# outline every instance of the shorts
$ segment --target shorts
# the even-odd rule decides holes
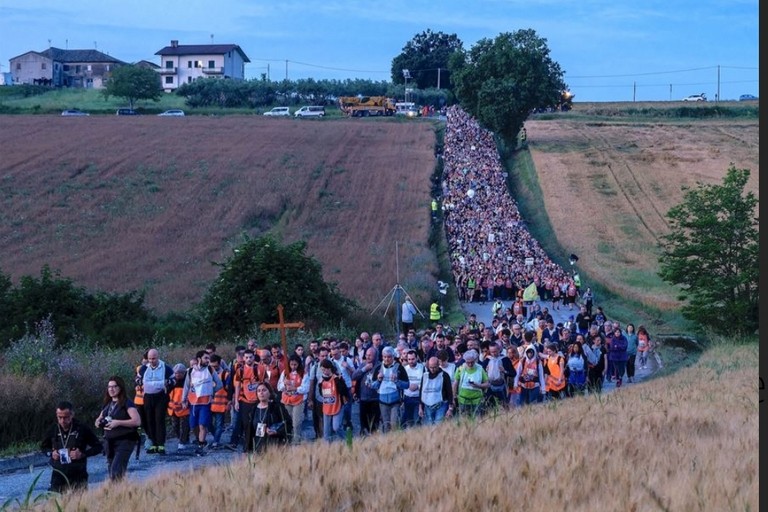
[[[190,405],[190,412],[189,419],[190,429],[193,429],[198,426],[206,427],[210,424],[211,416],[211,404],[204,404]]]

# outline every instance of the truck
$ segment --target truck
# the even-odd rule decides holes
[[[338,98],[339,106],[340,110],[348,116],[353,117],[384,116],[391,116],[395,114],[396,109],[394,100],[384,96],[343,96]]]

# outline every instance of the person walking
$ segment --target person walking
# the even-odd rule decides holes
[[[423,373],[421,384],[419,388],[419,414],[423,425],[433,425],[441,423],[445,417],[451,418],[453,410],[453,395],[451,378],[440,366],[440,360],[436,357],[431,357],[427,362],[427,371]]]
[[[166,428],[166,418],[168,402],[168,393],[173,386],[173,369],[159,358],[159,351],[154,348],[147,351],[147,364],[140,368],[137,380],[141,383],[144,394],[144,406],[147,424],[145,429],[151,445],[145,451],[149,454],[165,454]]]
[[[203,456],[206,443],[206,436],[211,420],[211,405],[215,394],[219,389],[223,389],[223,384],[218,374],[210,366],[210,354],[204,350],[196,352],[197,363],[187,371],[183,389],[182,406],[190,409],[189,420],[190,432],[197,428],[198,436],[198,445],[195,452],[196,456]]]
[[[627,340],[627,356],[628,356],[626,368],[627,380],[632,383],[635,375],[635,366],[638,348],[638,337],[633,324],[628,322],[624,334]]]
[[[386,433],[393,429],[399,427],[402,399],[402,391],[410,386],[408,375],[404,367],[395,361],[395,350],[391,347],[384,347],[382,354],[382,361],[374,371],[374,375],[371,385],[378,392],[380,411],[382,422],[382,432]]]
[[[178,440],[177,450],[184,450],[189,443],[190,432],[189,423],[189,408],[183,407],[183,395],[184,385],[187,369],[181,362],[173,366],[175,382],[169,393],[169,400],[167,409],[167,413],[170,419],[173,434]]]
[[[289,357],[288,364],[288,370],[282,372],[278,384],[278,389],[281,393],[281,401],[291,418],[293,426],[293,435],[291,441],[294,444],[300,444],[302,435],[302,426],[304,415],[304,403],[309,392],[309,384],[310,380],[308,372],[304,371],[303,363],[300,356],[293,354]]]
[[[646,328],[642,325],[638,326],[637,339],[637,348],[639,359],[639,369],[647,369],[648,354],[651,352],[652,346],[651,338]]]
[[[47,431],[40,445],[40,449],[49,459],[49,463],[52,468],[49,491],[61,493],[71,490],[88,488],[87,458],[103,453],[102,445],[98,438],[90,427],[76,419],[72,403],[67,401],[60,401],[56,408],[56,424]]]
[[[122,378],[118,376],[113,376],[108,379],[107,390],[105,394],[103,407],[95,422],[96,427],[104,430],[104,447],[110,480],[115,481],[122,479],[126,472],[130,456],[140,439],[137,430],[141,423],[138,411],[132,401],[127,398],[125,384]]]
[[[477,362],[479,356],[477,350],[471,349],[463,353],[464,364],[457,369],[453,383],[453,392],[458,409],[459,416],[464,417],[478,417],[482,412],[482,408],[485,391],[490,387],[487,373]]]
[[[378,351],[373,347],[369,347],[365,352],[365,359],[353,374],[352,378],[358,392],[359,405],[360,429],[361,434],[365,435],[374,433],[378,430],[381,419],[378,394],[372,385],[373,381],[374,370],[378,365]]]
[[[258,400],[250,415],[251,426],[250,431],[254,437],[246,443],[249,451],[260,454],[266,452],[270,446],[287,444],[293,431],[293,427],[291,418],[284,406],[276,400],[276,395],[268,382],[264,381],[257,384],[256,391]]]
[[[541,402],[546,392],[546,385],[543,367],[539,358],[538,353],[534,345],[528,345],[519,361],[514,380],[514,387],[520,386],[520,395],[519,404],[522,405]]]
[[[628,344],[627,339],[623,334],[618,325],[614,327],[608,355],[608,361],[612,364],[613,374],[616,379],[616,387],[621,387],[625,371],[628,358]]]
[[[401,314],[402,332],[407,334],[410,330],[414,328],[414,318],[417,313],[417,310],[410,297],[406,297],[404,302],[402,305]]]
[[[343,414],[343,407],[351,398],[349,389],[346,384],[344,379],[337,374],[338,370],[335,364],[329,359],[325,359],[320,363],[321,373],[321,378],[317,385],[322,399],[323,429],[323,439],[329,443],[335,440],[341,438]]]

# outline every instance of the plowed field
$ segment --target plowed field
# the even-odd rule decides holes
[[[697,121],[689,124],[675,123],[595,123],[579,121],[534,121],[526,122],[528,140],[544,199],[544,205],[560,245],[579,256],[578,266],[620,294],[666,308],[676,306],[675,292],[657,277],[658,240],[669,228],[665,216],[669,209],[683,199],[682,185],[692,187],[698,182],[710,184],[720,183],[730,164],[752,170],[748,190],[758,194],[759,172],[759,123],[755,121]]]
[[[327,121],[261,118],[256,116],[163,118],[155,117],[106,117],[0,116],[0,240],[4,249],[0,269],[16,280],[23,275],[37,275],[45,263],[86,288],[114,292],[146,290],[147,304],[157,311],[181,310],[200,300],[218,270],[211,263],[226,258],[245,232],[253,237],[275,226],[285,241],[307,240],[308,252],[322,263],[327,280],[338,282],[342,292],[371,308],[394,287],[396,276],[395,245],[398,241],[401,283],[411,293],[434,288],[435,258],[428,249],[430,175],[434,169],[434,131],[431,123],[354,120]]]

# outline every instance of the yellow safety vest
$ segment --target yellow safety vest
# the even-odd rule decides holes
[[[436,303],[432,303],[430,307],[430,320],[440,320],[441,316],[439,309],[439,305]]]

